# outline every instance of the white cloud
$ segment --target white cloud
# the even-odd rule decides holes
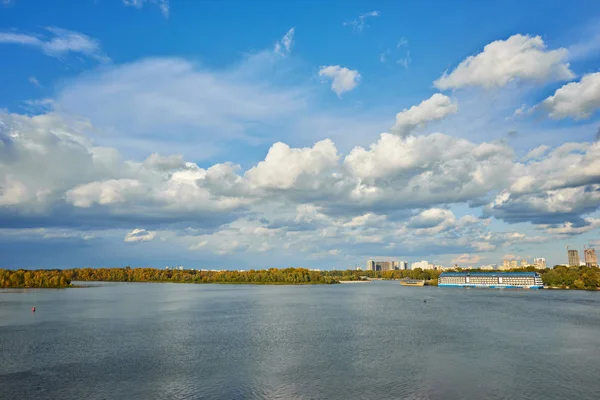
[[[485,214],[510,222],[523,222],[527,221],[537,224],[557,223],[567,221],[580,221],[581,215],[596,211],[600,204],[600,185],[594,184],[579,187],[532,191],[535,185],[527,186],[527,193],[518,193],[504,192],[485,208]]]
[[[529,151],[525,158],[527,160],[538,159],[542,157],[550,150],[550,146],[544,145],[543,144]]]
[[[52,113],[32,117],[0,113],[0,204],[11,207],[8,211],[28,214],[51,215],[57,208],[65,212],[75,212],[71,207],[78,209],[83,222],[85,215],[91,218],[95,215],[111,216],[128,215],[140,219],[153,215],[160,220],[178,219],[185,215],[191,218],[211,218],[242,208],[251,201],[241,194],[228,192],[232,179],[242,180],[235,173],[235,166],[217,164],[205,170],[192,163],[181,163],[178,156],[166,157],[152,155],[144,162],[123,161],[119,152],[114,149],[95,146],[85,135],[94,128],[86,120],[70,120]]]
[[[127,6],[132,6],[136,8],[142,8],[145,3],[149,3],[154,4],[159,7],[160,10],[164,17],[167,18],[169,17],[170,9],[169,0],[123,0],[123,4]]]
[[[452,263],[458,264],[459,266],[461,265],[470,264],[470,265],[479,263],[481,259],[480,255],[476,255],[464,253],[464,254],[452,259]]]
[[[497,246],[488,242],[473,242],[472,245],[475,250],[483,252],[495,250]]]
[[[510,253],[503,255],[503,259],[512,260],[517,260],[521,258],[520,256]]]
[[[157,228],[173,230],[171,236],[160,231],[160,238],[202,252],[243,257],[247,251],[258,254],[266,252],[307,257],[311,254],[338,260],[351,253],[358,257],[384,249],[414,254],[421,252],[456,254],[498,250],[506,246],[539,243],[548,238],[523,235],[490,233],[489,221],[474,215],[459,216],[453,204],[487,202],[495,195],[497,199],[486,214],[514,223],[532,219],[543,229],[558,229],[566,220],[573,235],[588,232],[580,220],[599,206],[600,143],[569,143],[554,149],[537,148],[523,164],[514,160],[514,151],[505,143],[476,143],[442,134],[402,137],[385,133],[371,146],[355,148],[344,156],[331,139],[322,140],[309,147],[293,147],[280,141],[272,145],[263,161],[242,169],[239,165],[225,162],[202,168],[180,155],[151,154],[143,161],[127,160],[116,149],[96,146],[89,134],[98,130],[89,121],[69,118],[52,113],[30,117],[2,112],[0,118],[0,219],[47,228],[67,223],[100,229],[119,229],[118,240],[122,240],[121,229],[142,226],[154,233]]]
[[[476,225],[482,223],[479,219],[471,215],[467,215],[459,219],[457,219],[453,212],[446,209],[436,208],[432,208],[423,211],[409,220],[406,226],[413,231],[413,234],[418,236],[427,235],[429,236],[455,229],[460,229],[465,228],[471,225]]]
[[[148,231],[144,229],[137,228],[126,234],[124,238],[124,242],[130,243],[143,242],[150,241],[154,239],[156,235],[156,231]]]
[[[396,123],[391,129],[392,133],[395,133],[401,136],[406,136],[411,133],[414,129],[424,126],[428,122],[439,120],[458,111],[458,105],[449,97],[439,93],[436,93],[429,98],[414,106],[409,109],[405,109],[396,115]]]
[[[351,26],[355,32],[362,32],[367,25],[366,24],[366,19],[368,18],[381,16],[379,11],[372,11],[360,15],[355,19],[351,21],[342,23],[345,26]]]
[[[470,56],[463,61],[450,73],[445,74],[433,83],[439,90],[456,89],[471,86],[480,86],[485,88],[502,87],[515,80],[534,80],[538,81],[555,80],[568,80],[574,78],[575,74],[570,69],[567,61],[568,51],[563,48],[548,51],[545,44],[540,36],[532,36],[517,34],[505,40],[494,41],[485,46],[483,52],[474,56]]]
[[[589,232],[600,229],[600,218],[584,218],[584,224],[577,226],[571,222],[566,222],[562,224],[556,225],[542,225],[541,227],[545,232],[549,234],[568,235],[577,235]]]
[[[419,207],[459,201],[466,198],[471,200],[503,187],[511,180],[513,168],[513,151],[504,145],[487,143],[477,145],[468,141],[454,138],[441,134],[403,138],[390,134],[382,134],[378,142],[372,144],[368,150],[358,146],[344,158],[344,165],[350,175],[359,179],[350,196],[355,203],[388,202],[406,207],[412,205]]]
[[[273,145],[270,149],[265,159],[246,172],[245,177],[253,184],[261,188],[273,189],[311,188],[319,181],[315,179],[325,171],[333,169],[336,165],[339,157],[334,143],[330,140],[326,139],[315,144],[312,148],[292,149],[286,144],[280,142]]]
[[[274,48],[274,52],[284,57],[290,54],[293,46],[294,41],[295,29],[293,26],[282,38],[282,39],[275,43]]]
[[[332,140],[322,140],[311,147],[293,148],[283,143],[275,143],[261,162],[244,171],[236,164],[224,163],[202,168],[178,155],[168,156],[152,154],[143,162],[125,161],[116,149],[95,146],[87,136],[95,129],[87,120],[71,120],[52,113],[31,117],[2,113],[0,119],[0,202],[13,213],[52,215],[59,209],[63,213],[78,212],[82,221],[93,216],[95,225],[100,219],[130,217],[142,220],[171,221],[236,218],[238,212],[257,209],[262,204],[282,204],[319,207],[319,214],[345,216],[335,222],[314,218],[294,223],[324,223],[346,229],[366,229],[385,221],[388,210],[427,209],[410,222],[416,233],[440,233],[455,229],[462,229],[477,221],[456,217],[443,205],[484,200],[493,195],[497,197],[485,208],[486,214],[511,222],[528,220],[538,224],[571,221],[575,222],[580,215],[594,211],[600,203],[600,143],[569,143],[552,150],[538,147],[525,164],[514,162],[514,150],[502,143],[475,143],[441,134],[402,138],[391,134],[384,134],[368,148],[357,147],[344,157],[340,156]],[[435,214],[442,221],[425,227],[423,221]],[[362,236],[382,236],[378,233],[362,232]],[[42,165],[54,165],[50,170]]]
[[[319,71],[319,76],[328,78],[332,80],[331,88],[338,96],[346,92],[353,90],[358,84],[361,77],[358,71],[349,69],[338,65],[333,66],[322,66]]]
[[[600,72],[584,75],[579,82],[574,82],[567,84],[556,90],[554,94],[543,101],[538,107],[548,111],[550,118],[555,119],[572,118],[577,120],[590,118],[592,114],[600,108]]]
[[[53,27],[49,27],[45,29],[53,36],[47,38],[42,35],[38,35],[8,32],[0,32],[0,43],[9,44],[15,44],[39,48],[44,53],[50,56],[59,58],[64,56],[69,53],[79,53],[101,62],[107,62],[111,60],[102,52],[99,41],[81,33],[71,31],[64,29]]]
[[[343,227],[357,227],[372,226],[376,226],[380,224],[386,220],[386,215],[379,215],[372,213],[367,213],[365,214],[353,217],[350,221],[343,223]]]

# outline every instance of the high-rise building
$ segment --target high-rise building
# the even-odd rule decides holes
[[[522,268],[524,268],[528,266],[530,264],[524,259],[522,259],[520,264]]]
[[[503,262],[503,264],[501,268],[502,270],[506,270],[510,269],[510,261],[508,259],[504,259]]]
[[[398,265],[399,265],[397,261],[383,260],[368,260],[367,262],[367,266],[366,270],[377,271],[388,271],[396,269],[398,269]]]
[[[541,268],[546,268],[546,262],[545,258],[534,258],[534,265],[537,267],[535,268],[543,269]]]
[[[517,268],[518,264],[517,265],[517,260],[511,260],[510,263],[510,268]]]
[[[580,260],[578,252],[578,250],[568,250],[568,254],[569,266],[571,267],[576,266],[580,266]]]
[[[598,266],[597,258],[596,253],[594,248],[589,248],[585,249],[584,247],[584,255],[585,263],[587,267],[593,267]]]
[[[399,264],[399,269],[402,270],[407,270],[408,268],[408,262],[406,261],[400,261]]]

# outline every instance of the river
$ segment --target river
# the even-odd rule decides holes
[[[396,282],[374,282],[357,285],[276,286],[125,283],[95,283],[93,287],[56,290],[0,290],[0,399],[346,399],[600,399],[600,292],[484,290],[428,287],[402,287]]]

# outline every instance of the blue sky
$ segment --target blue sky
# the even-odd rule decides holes
[[[559,1],[530,2],[416,1],[285,2],[140,0],[53,1],[0,0],[0,252],[0,267],[154,266],[181,265],[188,267],[251,268],[297,266],[335,269],[364,264],[367,258],[381,256],[467,266],[501,262],[505,258],[546,257],[550,265],[566,262],[566,246],[600,245],[600,145],[598,141],[600,97],[600,3],[582,0],[574,7]]]

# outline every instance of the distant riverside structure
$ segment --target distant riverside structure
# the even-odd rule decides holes
[[[515,259],[516,260],[511,260],[510,263],[510,268],[517,268],[517,260]]]
[[[534,264],[536,267],[537,268],[542,269],[547,267],[546,260],[545,258],[534,258]]]
[[[576,266],[580,266],[580,260],[578,252],[578,250],[568,250],[568,258],[569,266],[571,267]]]
[[[528,266],[530,264],[524,259],[522,259],[520,264],[523,268]]]
[[[399,264],[399,269],[402,270],[407,270],[408,268],[408,262],[406,261],[400,261]]]
[[[465,287],[488,288],[512,288],[539,289],[543,288],[543,283],[540,275],[536,272],[443,272],[438,279],[438,286],[443,287]]]
[[[596,253],[594,248],[584,248],[584,255],[585,265],[588,267],[594,267],[598,266],[597,258]]]
[[[398,261],[382,260],[367,260],[367,265],[366,270],[369,271],[388,271],[398,269],[399,264]]]
[[[506,270],[510,269],[510,261],[506,259],[503,260],[503,264],[501,268],[501,269]]]

